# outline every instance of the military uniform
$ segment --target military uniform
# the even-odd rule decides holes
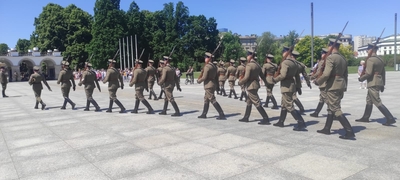
[[[99,112],[100,110],[100,108],[97,103],[93,98],[92,95],[95,88],[97,87],[101,93],[101,90],[96,76],[96,72],[90,69],[92,67],[91,63],[86,63],[86,70],[82,73],[82,77],[79,83],[77,84],[80,86],[84,85],[85,92],[87,100],[86,107],[84,110],[85,111],[89,111],[90,102],[91,103],[95,106],[96,110],[94,111]]]
[[[164,56],[164,62],[166,63],[162,70],[162,74],[160,79],[158,82],[158,84],[163,86],[165,92],[164,105],[163,109],[161,113],[158,114],[162,115],[166,115],[166,113],[168,105],[168,101],[171,103],[175,111],[176,112],[170,116],[179,116],[181,115],[178,107],[174,99],[173,94],[174,87],[177,86],[177,90],[181,91],[180,86],[180,80],[176,74],[175,69],[168,62],[171,58],[167,57],[169,56]]]
[[[164,61],[162,60],[159,61],[160,67],[158,67],[156,72],[157,82],[161,79],[163,67],[164,67]],[[160,94],[158,98],[158,99],[162,99],[162,95],[165,94],[164,89],[165,88],[161,85],[160,84],[161,92],[160,90]]]
[[[236,78],[239,79],[239,78],[245,71],[245,63],[246,59],[243,57],[240,58],[241,63],[237,68],[236,74]],[[241,101],[243,100],[243,96],[247,101],[247,96],[246,92],[245,87],[244,85],[239,86],[241,87],[241,95],[239,99]]]
[[[72,102],[72,101],[69,97],[69,93],[72,85],[74,92],[76,87],[74,77],[72,71],[68,69],[69,63],[64,61],[63,68],[60,73],[58,79],[57,84],[60,84],[61,82],[61,89],[62,95],[64,99],[63,105],[61,108],[62,110],[66,109],[66,107],[67,101],[72,107],[72,109],[75,109],[75,106],[76,104]]]
[[[269,101],[270,100],[272,101],[273,105],[274,106],[270,109],[278,109],[277,103],[275,98],[272,93],[275,85],[276,84],[272,83],[272,79],[277,69],[277,64],[271,62],[267,62],[263,65],[262,70],[262,72],[267,81],[266,89],[267,93],[266,101],[264,105],[264,107],[268,107]],[[270,54],[268,54],[265,56],[269,59],[273,59],[274,56]]]
[[[341,100],[347,88],[348,76],[347,62],[343,56],[337,52],[334,52],[328,56],[326,60],[324,70],[321,76],[316,80],[317,84],[321,84],[326,83],[327,98],[327,102],[328,108],[327,107],[328,114],[325,126],[322,130],[318,130],[317,132],[325,134],[330,134],[330,130],[333,122],[333,116],[337,117],[347,133],[343,136],[339,137],[345,139],[350,139],[355,137],[354,133],[350,124],[346,117],[343,114],[341,108]],[[330,39],[330,46],[333,46],[335,39]],[[337,49],[339,49],[340,43],[339,41],[337,45]]]
[[[149,64],[146,68],[145,70],[147,73],[146,82],[147,80],[147,86],[150,92],[149,97],[149,99],[152,99],[152,96],[154,96],[154,100],[158,100],[157,96],[154,91],[153,88],[156,78],[156,72],[157,70],[153,66],[154,61],[153,60],[149,60]]]
[[[227,69],[225,76],[228,77],[228,80],[230,88],[230,92],[228,98],[231,98],[233,93],[234,96],[234,99],[238,99],[237,95],[234,88],[236,79],[236,73],[237,69],[234,66],[235,60],[231,59],[230,61],[230,65]]]
[[[147,71],[140,67],[141,68],[136,68],[133,73],[133,77],[129,85],[131,88],[134,84],[135,86],[135,97],[136,101],[135,102],[135,106],[132,112],[130,113],[138,113],[138,109],[140,101],[148,108],[148,110],[147,114],[152,114],[154,113],[153,109],[148,102],[144,97],[143,92],[145,88],[149,92],[148,87],[147,75],[148,77]],[[138,63],[140,64],[144,63],[140,60],[138,60]],[[154,85],[154,80],[153,83]]]
[[[209,103],[211,102],[219,114],[219,117],[216,119],[222,120],[226,119],[223,111],[221,107],[218,102],[217,102],[214,94],[217,86],[219,85],[217,84],[218,80],[220,80],[217,68],[215,65],[210,62],[207,62],[209,63],[205,65],[203,69],[203,73],[202,77],[197,80],[197,83],[201,84],[203,81],[205,93],[204,98],[204,105],[202,114],[197,118],[206,118],[206,116],[208,112],[209,107]],[[204,54],[211,60],[212,54],[208,52]]]
[[[224,62],[222,61],[221,61],[217,71],[219,84],[220,88],[220,92],[219,95],[227,96],[224,87],[226,81],[226,77],[225,75],[227,71],[224,66]]]
[[[326,104],[326,90],[325,92],[326,83],[324,83],[319,85],[320,93],[319,98],[319,102],[316,109],[314,113],[310,114],[310,116],[314,117],[318,117],[318,115],[320,112],[324,104],[325,102]],[[317,66],[317,69],[313,71],[313,74],[311,75],[311,79],[316,79],[319,75],[321,72],[322,66],[325,60],[323,60],[322,57]],[[325,48],[323,48],[321,54],[323,55],[329,51]]]
[[[369,122],[369,118],[371,114],[373,106],[374,104],[386,118],[387,121],[382,125],[388,126],[396,122],[393,116],[387,108],[383,104],[380,98],[380,91],[383,92],[385,84],[386,79],[385,64],[383,60],[374,53],[373,55],[366,60],[365,66],[365,74],[360,77],[359,80],[361,82],[367,80],[367,85],[368,91],[366,99],[366,105],[363,117],[355,121],[362,122]],[[368,49],[374,49],[374,44],[368,44]]]
[[[122,76],[118,70],[112,66],[110,66],[108,67],[106,76],[103,81],[104,84],[108,82],[108,88],[110,101],[109,102],[109,107],[107,111],[105,112],[112,112],[113,103],[115,102],[120,108],[120,113],[124,113],[125,112],[125,108],[122,104],[117,98],[116,93],[119,87],[121,87],[122,90],[124,87],[124,85]],[[117,62],[114,60],[110,59],[109,62],[110,64],[114,64]]]
[[[260,77],[265,83],[266,85],[266,80],[264,74],[263,76],[261,67],[254,59],[251,59],[247,64],[245,69],[245,73],[242,79],[240,79],[238,84],[243,86],[247,89],[247,93],[248,95],[246,99],[246,103],[247,103],[245,114],[243,118],[238,121],[247,122],[248,122],[252,107],[253,103],[263,118],[263,120],[258,124],[268,125],[270,124],[268,115],[267,114],[264,109],[261,105],[260,99],[258,95],[258,91],[260,87],[259,78]],[[254,58],[254,51],[249,51],[247,56],[251,56],[253,58]]]
[[[8,74],[6,72],[6,65],[5,63],[1,63],[0,61],[0,82],[2,86],[2,94],[3,98],[9,97],[5,95],[5,91],[7,87],[8,80],[7,79]]]
[[[38,72],[40,67],[36,66],[33,68],[34,72],[30,77],[29,81],[28,82],[31,86],[32,84],[32,89],[33,89],[36,100],[35,107],[33,108],[38,109],[38,106],[39,102],[42,106],[41,109],[44,110],[46,106],[46,104],[42,101],[41,96],[42,88],[43,90],[42,82],[45,84],[49,91],[52,91],[44,77],[40,74]]]
[[[301,90],[302,86],[302,84],[301,80],[297,83],[296,81],[296,87],[297,93],[296,91],[293,95],[293,100],[295,104],[296,104],[299,109],[301,113],[304,113],[304,107],[300,101],[297,96],[297,94],[298,92],[300,96],[302,92]],[[303,63],[296,60],[295,62],[296,62],[298,66],[298,70],[300,74],[301,73],[308,86],[311,88],[310,78],[309,77],[306,71],[306,67],[307,68]],[[296,57],[300,54],[296,51],[293,51],[292,54],[292,55]]]
[[[305,130],[306,126],[304,120],[299,112],[293,108],[293,94],[296,93],[296,83],[300,82],[300,78],[297,64],[295,60],[289,57],[281,62],[279,70],[279,75],[271,80],[276,83],[276,82],[280,82],[282,96],[281,101],[281,112],[280,117],[278,122],[273,126],[284,127],[284,122],[286,117],[288,110],[296,121],[297,119],[298,125],[292,130],[299,131]],[[284,47],[283,53],[290,53],[288,47]]]

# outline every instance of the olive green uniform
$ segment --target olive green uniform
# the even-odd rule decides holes
[[[35,109],[38,109],[38,105],[40,102],[42,106],[42,110],[44,110],[46,105],[42,100],[41,97],[41,93],[43,88],[42,83],[42,81],[51,92],[51,89],[48,84],[44,77],[40,74],[39,73],[35,73],[31,75],[29,80],[28,82],[31,86],[32,84],[32,89],[33,89],[36,100]]]
[[[1,69],[3,70],[0,70],[0,82],[2,86],[2,96],[5,97],[9,97],[5,95],[5,91],[7,87],[8,82],[7,77],[8,75],[5,71],[5,69]]]
[[[108,88],[110,101],[109,104],[109,110],[108,108],[107,112],[112,112],[113,101],[114,102],[121,108],[120,112],[121,113],[125,112],[125,108],[117,98],[116,93],[119,87],[121,87],[122,90],[124,86],[123,78],[119,71],[115,68],[114,67],[110,67],[107,71],[106,76],[103,81],[103,83],[107,83],[108,81]]]
[[[239,78],[245,71],[245,65],[242,64],[238,66],[237,69],[236,74],[236,78],[239,79]],[[242,93],[241,94],[240,98],[241,102],[244,96],[247,100],[247,97],[245,87],[244,85],[240,85]]]
[[[164,102],[164,106],[163,111],[159,114],[164,115],[166,115],[167,105],[168,107],[168,101],[171,103],[175,110],[175,113],[171,116],[180,116],[180,112],[178,107],[174,99],[173,95],[173,91],[176,85],[178,90],[182,90],[180,88],[180,80],[176,74],[175,69],[170,64],[166,64],[163,68],[162,70],[162,74],[160,80],[159,79],[158,84],[164,88],[165,95]]]
[[[157,82],[161,79],[163,68],[164,67],[158,67],[156,73],[156,74],[158,78]],[[158,98],[159,99],[161,99],[163,94],[165,94],[164,88],[163,85],[160,85],[161,91],[160,90],[160,94]]]
[[[149,97],[149,99],[152,99],[152,96],[154,96],[154,99],[157,100],[157,96],[154,91],[153,88],[156,78],[156,72],[157,70],[152,66],[147,66],[145,70],[147,73],[147,78],[146,76],[147,82],[147,86],[150,92]]]
[[[306,71],[306,67],[307,68],[302,62],[296,61],[295,60],[296,64],[297,62],[298,68],[299,73],[301,73],[308,86],[311,87],[310,79]],[[300,112],[304,112],[305,111],[303,106],[301,102],[300,101],[297,96],[297,92],[296,91],[293,95],[293,100],[295,104],[299,107]],[[301,92],[302,84],[301,80],[297,83],[296,84],[296,90]],[[299,95],[301,95],[300,93]]]
[[[277,109],[277,103],[272,93],[274,88],[275,84],[269,82],[272,82],[272,79],[277,69],[277,64],[275,64],[271,62],[268,62],[264,64],[262,68],[262,72],[267,81],[266,88],[267,94],[266,101],[264,107],[268,107],[269,102],[270,98],[273,103],[273,105],[272,109]]]
[[[327,95],[325,90],[326,86],[326,84],[324,81],[324,83],[319,85],[320,94],[319,97],[319,102],[316,109],[314,113],[310,114],[310,116],[317,117],[324,104],[325,102],[326,104],[326,97]],[[311,75],[311,79],[316,79],[319,75],[321,72],[322,66],[325,60],[320,60],[317,66],[317,70]]]
[[[226,80],[227,79],[225,75],[227,71],[223,66],[224,65],[220,65],[220,67],[218,67],[217,74],[218,74],[218,78],[220,89],[220,95],[222,95],[227,96],[225,91],[224,87]]]
[[[142,68],[136,68],[133,73],[133,77],[129,85],[129,86],[133,87],[131,86],[135,85],[135,106],[132,112],[133,113],[137,113],[138,111],[140,101],[149,109],[148,114],[152,114],[153,113],[153,109],[144,97],[143,92],[145,88],[148,92],[148,84],[150,84],[147,77],[148,76],[147,71]],[[151,84],[154,84],[154,80],[153,83]]]
[[[60,73],[58,79],[57,84],[60,84],[61,82],[61,90],[64,101],[63,106],[60,108],[65,110],[67,102],[72,106],[72,109],[74,109],[75,105],[69,98],[69,93],[72,85],[74,91],[75,89],[75,82],[73,74],[71,70],[67,69],[63,69]]]
[[[237,69],[232,65],[228,67],[226,72],[225,76],[228,77],[229,86],[230,88],[230,92],[228,98],[231,98],[232,94],[236,97],[234,98],[237,99],[237,96],[234,88],[236,79],[236,73]]]
[[[82,73],[82,76],[81,81],[77,84],[80,86],[84,85],[85,92],[87,100],[86,108],[83,110],[88,111],[89,109],[90,103],[91,103],[95,106],[96,110],[96,111],[100,111],[100,108],[97,103],[93,98],[93,96],[92,98],[93,92],[96,87],[101,91],[98,81],[96,77],[96,73],[92,70],[88,70],[90,69],[86,70]]]

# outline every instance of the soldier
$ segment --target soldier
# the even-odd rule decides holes
[[[218,102],[216,100],[214,93],[217,88],[218,84],[217,81],[221,82],[220,79],[221,79],[218,73],[217,67],[211,63],[211,60],[212,54],[206,51],[205,56],[205,65],[203,69],[203,74],[201,78],[197,80],[199,84],[203,82],[205,91],[204,102],[203,112],[202,113],[198,118],[207,118],[207,114],[209,107],[209,103],[211,102],[219,114],[218,120],[225,120],[226,118],[222,109]]]
[[[238,99],[237,95],[234,88],[236,79],[235,74],[236,76],[236,71],[237,71],[235,67],[234,68],[235,60],[231,59],[230,61],[230,65],[227,70],[225,76],[228,77],[228,80],[230,88],[230,92],[228,98],[231,98],[233,93],[234,96],[234,99]]]
[[[245,70],[245,66],[246,58],[242,57],[240,57],[240,65],[237,67],[236,76],[237,79],[243,74]],[[243,96],[247,101],[247,96],[246,92],[245,87],[244,85],[241,85],[241,95],[239,99],[241,101],[243,100]]]
[[[170,116],[179,116],[181,115],[178,107],[174,99],[173,94],[174,87],[177,86],[177,90],[181,91],[180,84],[180,80],[176,74],[175,69],[171,66],[169,62],[171,58],[167,56],[163,56],[165,65],[162,71],[161,79],[158,82],[159,85],[163,85],[165,89],[164,107],[161,113],[158,114],[162,115],[166,115],[166,113],[168,105],[168,101],[171,103],[175,111],[176,112]]]
[[[41,96],[42,88],[43,90],[42,81],[45,84],[49,91],[52,91],[50,87],[44,77],[40,74],[39,73],[39,69],[41,69],[37,66],[36,65],[33,69],[34,73],[31,75],[29,81],[27,82],[31,85],[35,95],[36,101],[34,109],[38,109],[38,106],[39,102],[42,106],[41,109],[44,110],[46,106],[46,104],[42,101]]]
[[[85,69],[83,73],[82,72],[82,77],[79,83],[77,84],[80,86],[84,85],[86,97],[87,97],[86,108],[85,107],[84,111],[89,111],[90,102],[91,103],[92,103],[96,109],[95,111],[97,112],[101,111],[100,108],[97,103],[93,98],[92,96],[93,92],[96,87],[98,88],[99,92],[101,92],[101,89],[99,85],[98,81],[96,77],[96,72],[95,72],[91,69],[92,65],[91,63],[86,62],[85,65]]]
[[[5,89],[6,91],[8,81],[7,78],[8,75],[6,71],[6,65],[5,63],[1,63],[0,61],[0,82],[2,86],[2,96],[3,98],[7,98],[8,96],[5,95]]]
[[[154,100],[158,100],[157,96],[154,91],[153,88],[156,78],[156,70],[153,66],[154,62],[153,60],[149,60],[148,63],[148,65],[145,70],[147,73],[146,82],[147,80],[147,86],[149,89],[150,90],[149,99],[152,99],[152,96],[154,96]],[[141,64],[140,66],[142,66]]]
[[[72,109],[75,109],[75,106],[76,104],[72,102],[69,98],[69,94],[71,87],[71,82],[72,84],[73,91],[75,91],[76,87],[73,73],[69,68],[69,63],[65,61],[64,62],[62,65],[62,69],[59,75],[57,83],[58,84],[62,83],[61,84],[61,90],[64,101],[62,107],[59,109],[65,110],[67,102],[72,106]]]
[[[129,86],[132,87],[134,84],[136,93],[135,96],[136,101],[135,102],[135,106],[132,112],[130,113],[138,113],[138,109],[140,101],[148,108],[148,110],[147,114],[152,114],[154,113],[153,109],[148,102],[144,97],[143,92],[145,88],[148,93],[149,90],[147,86],[149,84],[153,85],[154,84],[154,80],[152,84],[151,84],[147,77],[148,77],[146,70],[145,71],[142,67],[143,61],[141,60],[137,60],[138,66],[135,70],[134,70],[132,79],[130,82]],[[152,72],[155,72],[155,69],[150,69],[154,71]],[[157,96],[155,95],[154,95],[155,97]]]
[[[272,109],[278,109],[277,103],[275,98],[272,93],[273,91],[273,86],[274,88],[275,84],[270,84],[267,82],[272,82],[272,79],[277,69],[277,64],[273,63],[274,56],[271,54],[266,54],[266,59],[264,64],[262,68],[262,72],[264,75],[265,78],[266,76],[267,83],[266,87],[267,93],[266,101],[263,107],[268,107],[269,101],[270,100],[272,101],[273,105],[274,106],[270,108]]]
[[[159,60],[159,67],[157,69],[156,74],[158,79],[157,80],[158,83],[161,78],[163,67],[165,66],[164,61],[165,60]],[[158,99],[162,99],[163,92],[165,95],[164,89],[165,88],[161,85],[160,84],[161,91],[159,96]]]
[[[226,93],[225,89],[224,88],[225,83],[227,78],[226,77],[228,76],[225,76],[226,72],[227,72],[224,66],[224,62],[222,61],[220,61],[219,66],[217,71],[219,84],[220,88],[220,92],[219,95],[227,96]]]
[[[266,80],[264,75],[262,74],[262,70],[260,65],[253,59],[255,55],[255,51],[251,50],[248,51],[247,60],[248,62],[245,68],[244,77],[242,73],[241,75],[241,79],[239,79],[239,85],[246,87],[248,93],[248,97],[246,98],[246,102],[247,104],[245,114],[243,118],[238,121],[245,122],[249,122],[249,117],[251,112],[252,106],[253,103],[263,118],[258,124],[263,125],[268,125],[270,124],[268,115],[267,114],[262,106],[258,95],[258,91],[260,87],[259,81],[259,77],[263,80],[266,85]]]
[[[319,102],[316,109],[314,113],[310,114],[310,116],[314,117],[318,117],[318,115],[320,112],[324,104],[325,102],[326,104],[326,93],[325,89],[326,87],[326,83],[324,83],[319,85],[320,93],[319,97]],[[320,73],[321,67],[324,61],[322,58],[328,51],[326,48],[323,48],[321,52],[321,60],[319,60],[317,68],[314,71],[313,69],[313,73],[311,76],[312,79],[316,79]]]
[[[218,66],[218,62],[217,61],[213,61],[212,63],[214,66]],[[220,88],[218,88],[216,89],[218,96],[220,93]],[[214,56],[211,57],[214,58]],[[206,64],[205,63],[205,65],[206,65]]]
[[[292,52],[293,61],[294,59],[298,66],[298,72],[301,73],[306,82],[307,86],[311,88],[311,83],[308,75],[306,71],[306,66],[302,63],[298,61],[297,62],[297,58],[300,54],[299,52],[295,51]],[[301,113],[303,113],[305,112],[304,107],[298,98],[296,94],[297,94],[296,91],[293,95],[293,100],[294,102],[298,107]],[[300,96],[302,93],[301,89],[302,87],[302,82],[300,81],[301,82],[296,83],[296,87],[299,94]]]
[[[321,76],[316,80],[316,84],[318,85],[326,83],[327,101],[328,109],[327,107],[328,114],[325,126],[322,130],[318,130],[317,132],[329,135],[330,131],[333,121],[333,116],[337,117],[344,128],[346,132],[346,134],[338,137],[345,139],[351,139],[355,137],[353,130],[348,120],[343,114],[341,110],[341,100],[347,88],[348,78],[347,62],[343,56],[339,52],[339,48],[341,43],[339,40],[335,45],[335,39],[329,39],[329,49],[332,49],[332,54],[329,55],[324,63],[325,67]]]
[[[359,78],[359,82],[363,82],[363,81],[367,80],[367,87],[368,91],[366,99],[366,105],[363,117],[355,121],[362,122],[369,122],[369,118],[372,112],[373,104],[377,107],[386,118],[386,122],[382,125],[389,126],[392,124],[396,123],[394,118],[390,112],[383,104],[381,100],[379,91],[383,92],[385,84],[386,79],[385,64],[383,60],[376,55],[376,52],[379,47],[375,46],[369,42],[368,47],[368,54],[372,53],[372,56],[366,60],[365,65],[365,74]]]
[[[298,121],[298,125],[292,130],[297,131],[302,131],[306,130],[306,125],[301,115],[298,111],[293,108],[293,95],[296,91],[296,83],[300,82],[300,78],[297,64],[292,56],[290,56],[291,52],[289,52],[289,47],[284,47],[282,53],[284,58],[286,53],[290,53],[285,60],[281,61],[280,68],[278,68],[279,74],[277,77],[272,78],[273,83],[281,82],[281,91],[282,95],[281,102],[281,111],[279,121],[272,125],[280,127],[284,127],[284,122],[286,118],[288,110],[290,112],[294,119]]]
[[[121,87],[122,90],[124,87],[124,85],[122,76],[118,70],[114,67],[116,62],[115,60],[111,59],[109,59],[109,66],[107,70],[106,76],[103,81],[104,84],[108,82],[108,88],[110,101],[109,102],[109,107],[107,111],[105,111],[111,113],[112,111],[113,103],[115,102],[120,108],[120,112],[118,113],[123,113],[125,112],[125,108],[122,104],[117,98],[116,93],[119,87]]]

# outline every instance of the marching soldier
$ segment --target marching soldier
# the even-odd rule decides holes
[[[226,70],[224,66],[224,62],[222,61],[220,61],[219,66],[217,71],[219,84],[220,88],[219,87],[220,91],[219,95],[227,96],[224,87],[226,79],[226,76],[225,75],[227,71]]]
[[[326,93],[325,89],[326,87],[326,83],[324,83],[319,85],[320,93],[319,97],[319,102],[316,109],[314,113],[310,114],[310,116],[314,117],[318,117],[318,115],[320,112],[324,104],[325,102],[326,104]],[[319,60],[317,67],[313,72],[313,73],[311,76],[312,79],[316,79],[320,73],[321,68],[324,63],[324,61],[322,58],[328,51],[326,48],[323,48],[321,52],[321,56],[321,60]]]
[[[231,98],[233,93],[234,96],[234,99],[238,99],[237,95],[234,88],[236,79],[235,74],[236,76],[236,71],[237,71],[235,67],[234,68],[235,60],[231,59],[230,61],[230,65],[227,70],[225,76],[228,77],[228,80],[230,88],[230,92],[228,98]]]
[[[238,84],[245,87],[246,88],[248,93],[248,97],[246,98],[246,102],[247,104],[245,114],[243,118],[238,121],[245,122],[249,122],[249,118],[253,103],[263,118],[258,124],[263,125],[268,125],[270,124],[268,115],[267,114],[262,106],[258,95],[258,91],[260,87],[259,78],[260,77],[264,82],[266,85],[266,80],[264,75],[262,74],[262,70],[260,65],[254,59],[255,53],[253,50],[249,50],[247,58],[248,62],[245,68],[244,77],[242,73],[241,75],[241,79],[240,79]]]
[[[237,67],[236,76],[237,79],[243,74],[245,70],[245,66],[246,58],[242,57],[240,57],[240,65]],[[246,92],[245,87],[244,85],[239,86],[241,87],[241,95],[239,99],[241,101],[243,100],[243,96],[247,101],[247,96]]]
[[[288,58],[282,61],[279,69],[279,75],[271,80],[275,83],[281,82],[281,91],[282,95],[281,102],[281,111],[279,121],[272,125],[280,127],[284,127],[284,122],[286,118],[288,111],[290,112],[294,119],[298,121],[298,125],[292,130],[297,131],[301,131],[305,130],[306,126],[305,122],[301,115],[298,111],[294,109],[293,104],[293,94],[296,93],[296,83],[300,82],[300,78],[298,68],[298,66],[293,57],[288,56]],[[290,53],[288,47],[284,47],[282,53],[283,58],[286,53]]]
[[[163,67],[165,66],[164,64],[164,60],[159,60],[159,67],[157,69],[156,73],[157,79],[157,81],[158,83],[161,78]],[[161,84],[160,86],[161,90],[158,99],[162,99],[162,95],[165,94],[164,89],[164,88]]]
[[[309,77],[306,71],[306,66],[301,62],[297,61],[297,57],[301,54],[299,52],[295,51],[292,52],[293,61],[294,59],[298,66],[298,70],[300,74],[301,73],[307,84],[307,86],[311,88],[310,78]],[[296,94],[297,94],[296,91],[293,95],[293,100],[294,102],[298,107],[301,113],[303,113],[305,112],[304,107],[298,98]],[[300,81],[301,82],[296,83],[296,87],[299,94],[300,96],[302,93],[301,89],[302,87],[302,82]]]
[[[72,87],[74,92],[76,88],[74,77],[72,72],[69,68],[69,63],[65,61],[64,62],[62,65],[62,69],[59,75],[57,83],[58,84],[62,83],[61,84],[61,90],[64,101],[62,106],[60,109],[64,110],[66,109],[67,101],[72,107],[72,109],[75,109],[75,105],[77,105],[71,101],[69,97],[69,93],[71,88],[71,84],[72,82]]]
[[[149,60],[148,63],[148,65],[145,70],[147,73],[146,82],[147,80],[147,85],[150,91],[149,98],[150,99],[152,99],[152,96],[154,96],[154,100],[158,100],[157,96],[154,91],[153,88],[156,78],[156,70],[153,66],[154,62],[153,60]]]
[[[162,115],[166,115],[166,113],[168,105],[168,101],[171,103],[175,111],[176,112],[170,116],[179,116],[181,115],[178,107],[174,99],[173,95],[173,91],[175,86],[177,87],[177,90],[181,91],[180,84],[180,80],[176,74],[175,69],[171,66],[169,60],[170,62],[171,58],[167,56],[163,56],[165,65],[162,71],[161,79],[158,82],[159,85],[163,85],[165,93],[164,104],[164,105],[163,109],[161,113],[158,114]]]
[[[317,132],[329,135],[330,131],[333,121],[333,116],[338,117],[339,121],[346,131],[346,135],[339,136],[339,138],[346,139],[351,139],[355,137],[353,130],[349,122],[342,112],[341,107],[341,100],[347,88],[348,78],[347,62],[343,56],[339,52],[339,48],[341,43],[339,40],[335,45],[335,39],[329,39],[329,49],[332,49],[332,53],[327,58],[325,64],[324,62],[325,67],[321,76],[316,80],[316,84],[318,85],[326,83],[327,101],[328,109],[327,107],[328,114],[325,126],[322,130],[318,130]]]
[[[6,65],[5,63],[1,63],[0,61],[0,82],[2,86],[2,96],[3,98],[7,98],[9,96],[6,96],[5,91],[6,90],[8,81],[7,78],[8,75],[6,71]]]
[[[277,102],[275,98],[272,93],[274,88],[275,84],[269,84],[268,82],[272,82],[272,79],[277,69],[277,64],[273,63],[274,56],[270,54],[267,54],[266,57],[266,61],[263,66],[262,68],[262,72],[266,78],[267,79],[267,87],[266,85],[267,92],[266,103],[265,101],[264,107],[268,107],[269,101],[270,100],[272,101],[273,105],[274,106],[270,108],[273,109],[278,109]]]
[[[89,111],[90,104],[91,102],[96,109],[95,111],[97,112],[101,111],[100,108],[97,103],[93,98],[92,96],[93,92],[96,87],[98,88],[99,92],[101,92],[101,89],[98,82],[96,75],[96,73],[91,69],[92,65],[91,63],[86,62],[85,65],[85,70],[82,74],[82,76],[81,81],[77,84],[80,86],[84,85],[86,97],[87,97],[86,108],[85,107],[84,111]]]
[[[148,76],[146,70],[145,71],[142,67],[143,62],[142,60],[138,60],[137,62],[139,67],[134,70],[132,79],[129,85],[131,88],[134,84],[136,93],[135,96],[136,101],[135,102],[135,106],[132,112],[130,113],[138,113],[138,109],[140,101],[148,108],[148,110],[147,114],[152,114],[154,113],[153,109],[146,99],[144,97],[143,92],[145,88],[147,92],[149,90],[147,86],[148,84],[154,85],[154,79],[152,84],[151,83],[148,79],[146,79]],[[150,69],[153,70],[153,74],[155,71],[154,69]],[[156,95],[154,95],[155,97],[156,99]]]
[[[211,60],[212,54],[206,51],[205,56],[205,64],[206,64],[203,69],[203,74],[201,78],[197,80],[199,84],[203,82],[205,91],[204,102],[203,112],[202,113],[198,118],[207,118],[206,114],[207,115],[209,107],[209,105],[210,101],[219,114],[218,120],[226,120],[225,115],[221,107],[217,101],[216,100],[214,93],[217,88],[216,87],[218,86],[217,82],[219,81],[221,85],[221,79],[216,66],[211,63]]]
[[[120,112],[118,113],[123,113],[125,112],[125,108],[122,104],[117,98],[116,93],[119,87],[121,87],[122,90],[124,87],[124,85],[122,76],[118,70],[114,67],[116,62],[115,60],[111,59],[109,59],[109,66],[107,70],[106,76],[103,81],[104,84],[108,82],[108,88],[110,99],[109,103],[109,107],[107,111],[105,111],[111,113],[112,111],[113,103],[115,102],[120,108]]]
[[[36,101],[34,109],[38,109],[38,106],[39,102],[42,106],[41,109],[44,110],[46,106],[46,104],[42,101],[41,96],[42,88],[43,90],[42,82],[45,84],[49,91],[52,91],[50,87],[44,77],[40,74],[39,73],[39,69],[41,69],[37,66],[36,65],[33,69],[34,73],[31,75],[29,81],[27,82],[31,85],[35,95]]]
[[[366,60],[365,65],[365,74],[359,78],[359,82],[363,82],[363,81],[367,80],[367,87],[368,91],[366,99],[366,105],[363,117],[355,121],[362,122],[369,122],[369,118],[371,114],[373,106],[374,104],[386,118],[386,122],[382,125],[388,126],[392,124],[396,123],[395,119],[388,109],[384,106],[381,100],[379,91],[383,92],[385,84],[386,78],[385,65],[383,60],[376,55],[376,52],[379,47],[375,46],[369,42],[368,47],[369,54],[372,53],[372,56]]]
[[[214,61],[212,62],[214,66],[218,66],[218,62],[216,61]],[[216,89],[218,96],[220,93],[220,88],[218,88]],[[214,58],[214,56],[211,57]]]

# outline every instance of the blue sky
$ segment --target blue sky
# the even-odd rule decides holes
[[[191,15],[198,15],[203,14],[207,17],[212,17],[216,18],[218,24],[218,28],[227,28],[231,31],[243,35],[258,34],[259,36],[262,32],[269,31],[278,36],[287,34],[291,30],[295,30],[300,33],[304,29],[304,35],[311,35],[311,2],[314,2],[314,35],[320,35],[340,32],[347,20],[349,23],[344,34],[378,36],[385,26],[386,30],[383,36],[394,34],[394,14],[397,13],[400,17],[400,0],[383,0],[379,1],[365,0],[337,0],[333,1],[323,0],[315,0],[311,1],[301,0],[229,0],[182,0],[189,9]],[[34,30],[33,21],[41,12],[43,7],[51,2],[65,7],[70,4],[74,4],[93,15],[94,0],[0,0],[0,43],[6,43],[10,47],[14,47],[19,37],[29,39],[30,35]],[[163,3],[172,2],[177,3],[177,0],[135,0],[141,10],[147,10],[154,11],[163,9]],[[127,10],[132,0],[121,0],[121,9]]]

